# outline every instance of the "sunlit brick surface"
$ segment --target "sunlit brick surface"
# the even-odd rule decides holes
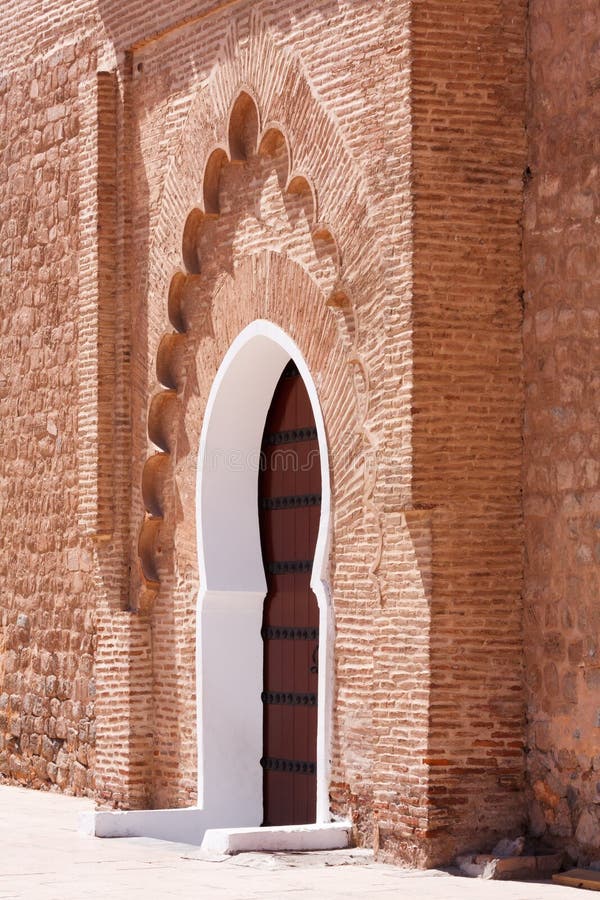
[[[298,343],[320,395],[329,444],[333,507],[329,584],[336,629],[331,795],[332,812],[353,817],[356,842],[376,847],[380,859],[430,864],[523,830],[529,810],[534,833],[567,837],[585,850],[595,829],[595,597],[598,588],[596,376],[598,325],[593,182],[598,14],[590,3],[530,2],[524,0],[251,2],[77,0],[37,4],[14,0],[0,25],[0,269],[3,313],[0,328],[1,485],[0,776],[12,782],[94,796],[103,807],[184,807],[197,801],[195,653],[198,576],[195,512],[198,445],[206,401],[221,359],[237,334],[256,317],[274,321]],[[527,794],[523,751],[526,734],[531,748]]]

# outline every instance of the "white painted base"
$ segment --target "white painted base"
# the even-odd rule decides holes
[[[336,822],[328,824],[311,824],[307,825],[264,827],[260,828],[208,829],[202,842],[202,849],[210,852],[232,854],[254,851],[312,851],[342,849],[349,846],[351,824],[344,822]]]
[[[113,811],[94,811],[80,814],[78,832],[89,835],[104,838],[121,837],[147,837],[199,846],[202,842],[206,829],[212,822],[207,821],[206,811],[194,807],[182,809]]]
[[[253,827],[220,827],[213,816],[208,817],[205,810],[193,807],[182,809],[116,811],[96,811],[81,813],[79,817],[79,832],[90,836],[103,837],[150,837],[163,840],[200,846],[207,851],[232,854],[253,851],[308,851],[341,849],[349,846],[351,826],[347,821],[291,826]]]

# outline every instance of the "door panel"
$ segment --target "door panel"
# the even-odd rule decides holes
[[[265,425],[259,481],[259,513],[263,558],[267,583],[262,632],[264,645],[263,732],[263,792],[265,825],[314,823],[316,816],[316,781],[318,605],[309,585],[320,517],[321,487],[319,452],[314,417],[306,388],[294,364],[290,363],[285,369],[276,387]]]

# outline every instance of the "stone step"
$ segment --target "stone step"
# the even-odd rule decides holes
[[[201,846],[203,850],[225,854],[234,854],[253,851],[312,851],[342,849],[349,847],[351,825],[347,822],[334,822],[325,824],[311,824],[307,825],[208,829],[205,833]]]

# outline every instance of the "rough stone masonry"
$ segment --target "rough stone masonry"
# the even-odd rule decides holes
[[[199,441],[207,398],[224,354],[245,325],[257,319],[272,321],[296,341],[316,385],[327,431],[333,510],[327,582],[335,625],[330,794],[331,814],[352,817],[356,843],[374,847],[380,859],[432,865],[524,831],[586,863],[600,853],[600,648],[598,644],[600,551],[598,118],[600,98],[600,13],[596,0],[381,0],[184,0],[178,2],[92,0],[12,0],[0,23],[0,504],[0,776],[8,782],[96,797],[101,806],[129,809],[190,806],[197,801],[196,607],[200,582],[197,548],[196,491]]]

